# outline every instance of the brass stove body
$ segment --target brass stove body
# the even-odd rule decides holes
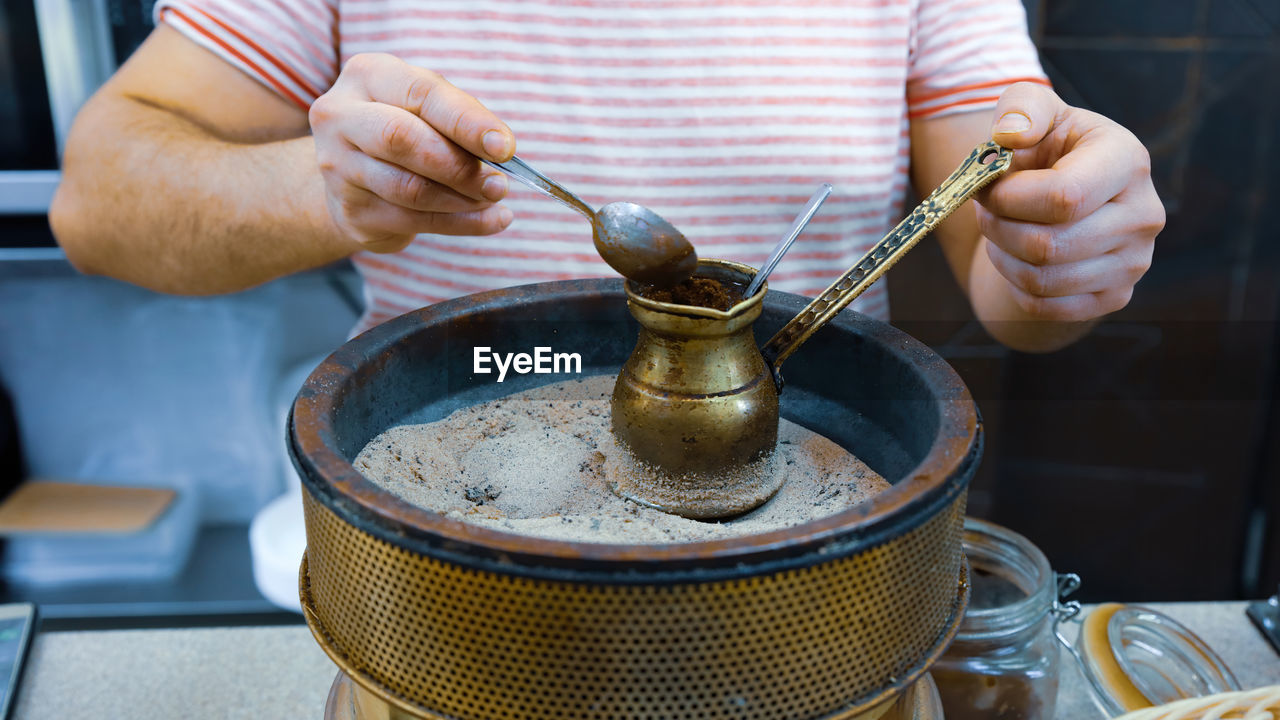
[[[786,530],[725,540],[660,546],[587,544],[529,538],[472,526],[405,503],[362,478],[350,463],[366,442],[390,426],[438,419],[454,409],[564,377],[529,374],[502,384],[472,371],[474,347],[527,352],[538,346],[582,354],[584,371],[617,372],[637,341],[620,280],[552,282],[462,298],[404,315],[348,342],[315,370],[299,393],[289,421],[290,452],[303,480],[308,547],[300,575],[301,597],[309,628],[346,675],[398,716],[474,720],[505,718],[733,718],[805,720],[875,716],[921,677],[951,639],[968,596],[960,541],[966,489],[981,454],[980,424],[969,391],[941,358],[903,333],[855,313],[845,313],[808,341],[804,361],[791,364],[781,414],[836,440],[895,484],[862,506]],[[799,297],[770,293],[756,328],[766,338],[804,306]]]

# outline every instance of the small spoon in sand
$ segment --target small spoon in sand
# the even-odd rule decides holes
[[[755,275],[744,293],[744,299],[752,297],[760,288],[764,281],[772,271],[833,190],[830,184],[824,182],[809,200],[805,207],[797,217],[785,236],[778,243],[765,263]]]
[[[597,211],[562,186],[548,178],[514,155],[508,162],[500,163],[480,158],[485,163],[562,203],[582,214],[591,222],[595,247],[600,256],[615,270],[628,279],[659,287],[673,286],[692,276],[697,266],[697,254],[691,243],[671,224],[651,210],[635,203],[617,202],[606,204]]]

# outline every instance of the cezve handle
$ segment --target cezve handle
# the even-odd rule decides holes
[[[975,148],[957,170],[853,266],[774,335],[761,349],[763,357],[773,370],[776,381],[781,382],[777,370],[781,363],[814,333],[861,294],[925,236],[980,189],[1004,172],[1012,164],[1013,152],[989,141]]]

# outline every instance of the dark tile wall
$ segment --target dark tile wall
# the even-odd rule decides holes
[[[1273,591],[1280,576],[1280,432],[1277,428],[1277,321],[1280,316],[1280,226],[1272,210],[1280,203],[1280,5],[1275,0],[1025,0],[1032,32],[1054,87],[1068,103],[1101,112],[1133,131],[1151,151],[1155,184],[1168,211],[1168,225],[1159,238],[1153,268],[1140,284],[1131,304],[1078,344],[1057,354],[1034,356],[1003,351],[961,310],[945,318],[930,317],[910,296],[911,288],[936,288],[946,272],[936,248],[908,259],[892,277],[895,314],[904,328],[938,347],[966,377],[981,405],[992,442],[972,494],[971,511],[1028,534],[1060,569],[1082,573],[1085,598],[1131,600],[1227,598]],[[946,301],[964,308],[958,292]]]

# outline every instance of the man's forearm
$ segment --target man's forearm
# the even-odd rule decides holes
[[[338,232],[325,206],[323,182],[316,165],[313,140],[308,136],[265,142],[223,138],[174,112],[129,97],[103,96],[92,99],[71,134],[63,162],[63,180],[49,213],[54,232],[73,264],[83,272],[108,275],[159,291],[186,294],[207,294],[240,290],[298,270],[320,266],[344,257],[356,248]]]

